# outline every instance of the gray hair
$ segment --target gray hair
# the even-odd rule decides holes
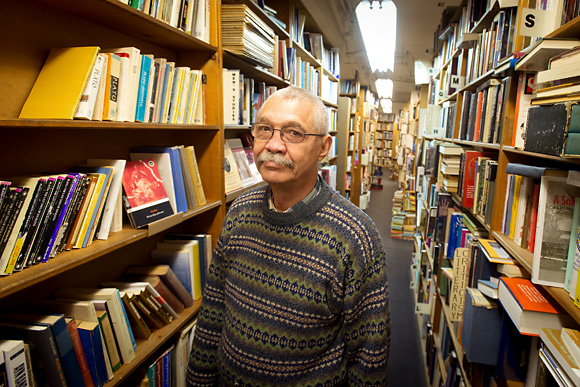
[[[319,97],[316,96],[304,89],[293,86],[289,86],[278,90],[269,97],[268,98],[265,103],[267,103],[270,99],[293,100],[298,100],[308,102],[313,106],[313,113],[310,119],[310,124],[315,131],[319,134],[328,135],[329,127],[328,113],[324,104]],[[261,115],[261,109],[257,114],[258,119]]]

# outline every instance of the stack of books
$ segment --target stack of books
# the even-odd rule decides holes
[[[269,69],[274,67],[274,58],[275,36],[274,31],[257,16],[247,5],[241,4],[223,4],[221,9],[222,13],[222,43],[223,49],[240,56],[246,58],[250,61]]]

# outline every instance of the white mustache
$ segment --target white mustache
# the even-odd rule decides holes
[[[293,161],[285,159],[281,154],[268,151],[266,151],[259,155],[255,162],[259,168],[264,162],[273,162],[279,165],[289,167],[287,168],[293,169],[295,168],[295,164]]]

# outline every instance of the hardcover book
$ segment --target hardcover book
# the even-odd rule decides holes
[[[73,119],[87,82],[93,69],[100,47],[94,46],[80,47],[52,48],[20,113],[19,118],[34,119]]]
[[[507,313],[522,335],[540,336],[540,328],[549,328],[560,329],[565,326],[574,326],[575,322],[551,296],[545,291],[543,287],[533,284],[529,279],[500,277],[499,288],[499,299]]]
[[[139,228],[158,220],[163,219],[174,214],[162,180],[154,160],[148,158],[148,160],[127,161],[123,176],[123,202],[129,218],[134,228]]]

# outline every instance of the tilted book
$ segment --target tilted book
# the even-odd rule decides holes
[[[163,219],[174,214],[162,180],[155,161],[151,159],[146,160],[127,161],[123,176],[123,201],[129,218],[134,228],[139,228],[158,220]]]
[[[52,48],[20,113],[19,118],[36,119],[73,119],[85,88],[94,66],[100,47],[94,46],[81,47]]]

